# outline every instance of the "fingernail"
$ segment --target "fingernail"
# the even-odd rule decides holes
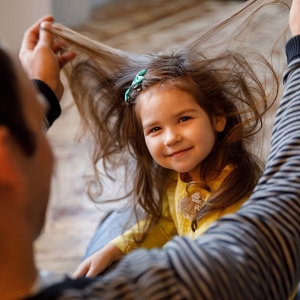
[[[47,31],[51,30],[52,25],[51,24],[50,22],[44,21],[40,24],[40,29],[43,30],[49,30]]]
[[[46,23],[44,22],[43,21],[40,25],[40,29],[44,29],[46,27]]]

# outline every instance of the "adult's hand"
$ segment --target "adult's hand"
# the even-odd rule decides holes
[[[45,16],[32,25],[25,33],[23,39],[19,55],[22,66],[30,79],[37,79],[46,83],[54,92],[59,100],[60,100],[63,94],[64,88],[60,78],[60,71],[62,67],[76,56],[74,52],[65,51],[61,53],[61,45],[53,42],[53,37],[51,33],[53,18],[52,16]]]
[[[300,35],[300,0],[293,0],[290,12],[289,23],[291,32],[293,36],[298,35]]]

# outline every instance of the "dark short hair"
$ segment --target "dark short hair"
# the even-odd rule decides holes
[[[20,100],[20,96],[17,78],[16,71],[15,67],[11,58],[4,49],[0,47],[0,125],[3,125],[7,126],[22,149],[26,155],[30,156],[34,153],[35,147],[35,142],[34,135],[28,127],[25,119],[21,101]]]

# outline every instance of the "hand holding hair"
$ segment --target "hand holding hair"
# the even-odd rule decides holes
[[[30,79],[37,79],[42,81],[50,87],[56,95],[58,99],[61,99],[64,89],[59,75],[62,67],[77,55],[73,52],[67,52],[60,53],[62,46],[59,44],[53,42],[53,37],[50,30],[52,28],[53,16],[45,16],[32,25],[25,33],[19,55],[23,67]]]
[[[300,21],[299,17],[300,9],[300,0],[293,0],[290,13],[289,20],[290,29],[293,36],[299,35],[300,33]]]

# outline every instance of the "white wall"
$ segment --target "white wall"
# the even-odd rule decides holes
[[[0,0],[0,39],[6,41],[16,53],[18,52],[24,32],[32,24],[41,17],[47,14],[52,14],[55,18],[56,21],[70,27],[75,26],[83,22],[88,18],[93,7],[102,5],[113,0]]]
[[[90,6],[91,7],[99,6],[109,2],[113,0],[89,0]]]
[[[53,13],[56,21],[70,27],[73,27],[81,23],[82,23],[88,19],[93,8],[93,7],[100,6],[112,0],[52,0]]]
[[[51,0],[0,0],[0,36],[1,40],[5,40],[12,48],[16,52],[18,51],[24,33],[27,28],[33,23],[41,17],[46,14],[52,14]]]
[[[89,17],[90,11],[90,5],[89,0],[52,0],[53,13],[56,21],[70,27],[75,26],[83,22]]]

